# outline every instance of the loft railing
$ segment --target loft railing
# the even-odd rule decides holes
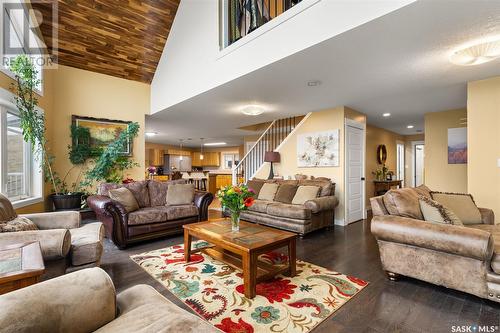
[[[264,156],[266,151],[274,151],[294,129],[303,117],[291,117],[283,119],[274,120],[253,146],[233,169],[232,172],[232,181],[233,185],[237,185],[239,183],[245,183],[252,178],[264,162]]]
[[[228,6],[227,11],[228,28],[227,33],[227,46],[235,42],[278,16],[297,4],[303,0],[227,0],[226,5]]]

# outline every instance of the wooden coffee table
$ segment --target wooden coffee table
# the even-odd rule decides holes
[[[186,262],[189,262],[191,254],[200,251],[235,268],[243,271],[244,285],[244,293],[247,298],[254,298],[256,294],[256,284],[269,279],[281,273],[286,273],[292,277],[296,275],[296,234],[243,221],[240,222],[240,230],[236,232],[231,232],[231,223],[227,218],[184,225],[184,253]],[[288,247],[288,265],[272,265],[259,260],[257,256],[285,246]],[[209,242],[214,246],[192,250],[191,244],[193,237]]]
[[[44,272],[45,268],[39,243],[39,241],[8,245],[0,248],[0,295],[12,291],[37,283],[40,277]]]

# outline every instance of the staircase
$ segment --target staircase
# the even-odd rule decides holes
[[[264,156],[266,151],[273,151],[285,140],[303,118],[303,116],[293,117],[276,120],[275,119],[260,137],[254,145],[233,169],[232,172],[232,181],[233,185],[237,185],[239,183],[245,183],[255,175],[255,174],[264,163]]]

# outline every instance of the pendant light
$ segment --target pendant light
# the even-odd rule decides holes
[[[203,142],[204,138],[200,138],[201,143],[200,146],[200,158],[198,159],[202,160],[204,159],[203,150]]]

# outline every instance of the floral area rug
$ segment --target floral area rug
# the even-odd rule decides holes
[[[367,282],[351,276],[347,276],[303,261],[297,261],[297,275],[292,278],[279,275],[275,279],[260,283],[256,287],[257,296],[253,299],[249,299],[244,296],[243,277],[239,271],[201,252],[192,254],[190,263],[186,264],[183,255],[183,245],[177,245],[170,247],[131,256],[133,260],[200,316],[224,332],[281,332],[285,333],[308,332],[331,315],[366,286]],[[260,256],[260,260],[276,265],[286,263],[288,256],[275,252]],[[194,248],[209,246],[206,241],[193,242]]]

